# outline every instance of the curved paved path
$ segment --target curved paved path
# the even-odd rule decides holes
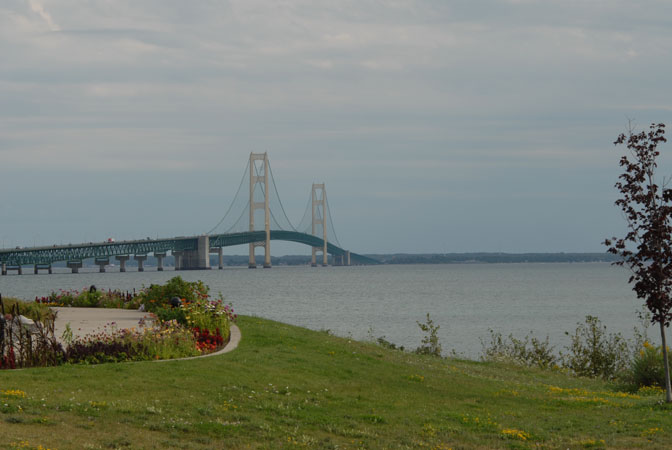
[[[103,308],[54,307],[50,308],[57,313],[55,323],[55,335],[59,342],[68,322],[75,337],[83,337],[90,334],[103,331],[105,327],[114,326],[118,329],[128,329],[133,328],[140,329],[139,321],[144,318],[149,321],[149,313],[134,310]],[[235,349],[240,341],[241,337],[240,329],[232,323],[230,340],[224,348],[214,353],[184,359],[202,358],[227,353]]]

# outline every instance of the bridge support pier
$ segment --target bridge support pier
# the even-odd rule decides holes
[[[109,258],[95,258],[95,265],[96,263],[99,267],[99,272],[101,273],[105,273],[105,268],[109,263]]]
[[[67,263],[67,267],[70,268],[71,268],[73,274],[78,273],[79,273],[79,269],[82,268],[83,264],[82,261],[68,261]]]
[[[217,248],[211,248],[209,253],[213,254],[214,253],[218,255],[218,269],[221,270],[223,269],[223,250],[222,246]]]
[[[174,266],[176,271],[182,269],[182,257],[184,252],[180,251],[172,251],[172,254],[174,258]]]
[[[137,261],[138,267],[138,272],[143,272],[144,270],[144,262],[147,258],[147,255],[134,255],[134,260]]]
[[[250,249],[250,254],[249,258],[248,267],[250,269],[255,269],[257,268],[255,256],[255,247],[254,243],[249,243]]]
[[[115,257],[120,264],[120,272],[126,272],[126,260],[127,262],[130,258],[130,256],[128,255],[119,255]]]
[[[6,263],[2,263],[2,275],[7,275],[9,270],[16,270],[18,275],[22,275],[22,267],[19,265],[6,265]]]
[[[180,259],[180,270],[210,270],[210,257],[209,236],[204,235],[202,236],[198,236],[197,241],[197,246],[196,250],[185,250]]]
[[[351,264],[351,260],[350,251],[346,251],[346,261],[345,261],[347,266],[350,266]]]
[[[166,252],[156,252],[155,251],[154,256],[157,260],[157,271],[163,271],[163,259],[166,255]]]
[[[260,242],[250,243],[250,257],[248,265],[248,268],[253,269],[257,268],[255,249],[257,247],[263,247],[265,251],[264,255],[264,259],[263,268],[271,268],[272,266],[271,262],[270,247],[270,239],[264,242]]]
[[[35,264],[34,267],[34,274],[38,274],[40,269],[45,270],[47,270],[50,275],[52,272],[52,268],[51,264]]]
[[[312,247],[312,252],[311,267],[316,267],[318,266],[317,259],[317,254],[323,251],[323,247]],[[324,252],[321,265],[324,267],[328,267],[328,253]]]

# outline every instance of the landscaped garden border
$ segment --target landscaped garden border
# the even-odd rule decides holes
[[[210,298],[207,287],[201,282],[187,282],[175,276],[164,285],[152,285],[130,295],[114,291],[100,292],[94,286],[82,291],[61,291],[29,303],[12,300],[8,302],[9,312],[4,311],[5,302],[0,299],[4,329],[0,341],[0,369],[9,369],[82,363],[89,364],[113,362],[172,359],[199,356],[218,352],[229,342],[232,324],[237,318],[231,305],[224,304],[222,296],[214,300]],[[54,335],[56,315],[48,305],[128,308],[137,306],[139,310],[147,313],[149,320],[141,319],[138,328],[118,329],[112,324],[85,336],[75,336],[68,323],[59,339]]]

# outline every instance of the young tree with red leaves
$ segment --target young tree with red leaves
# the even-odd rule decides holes
[[[622,196],[614,203],[621,208],[627,221],[628,231],[624,238],[615,238],[604,240],[609,252],[623,257],[615,264],[631,268],[632,274],[629,280],[638,298],[644,299],[646,306],[652,315],[652,323],[658,323],[660,328],[666,381],[666,402],[672,402],[672,393],[665,330],[670,324],[672,317],[672,190],[666,187],[666,178],[659,186],[656,177],[658,145],[665,142],[665,124],[651,124],[649,132],[634,133],[631,128],[627,134],[620,134],[614,144],[619,145],[625,144],[630,153],[621,158],[620,165],[624,170],[615,186]]]

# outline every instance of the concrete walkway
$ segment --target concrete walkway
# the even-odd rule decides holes
[[[133,328],[140,329],[139,325],[139,321],[144,318],[150,319],[148,313],[135,310],[104,308],[53,307],[51,309],[56,312],[55,331],[55,336],[60,340],[68,322],[75,337],[83,337],[90,334],[103,331],[104,327],[116,326],[117,329],[128,329]]]
[[[55,336],[60,341],[67,324],[69,324],[74,336],[79,337],[101,332],[113,326],[119,329],[141,329],[139,322],[144,318],[150,324],[151,320],[148,313],[134,310],[103,308],[51,307],[57,313],[55,323]],[[214,353],[185,359],[201,358],[223,354],[234,350],[242,338],[239,328],[232,323],[230,340],[224,348]]]

